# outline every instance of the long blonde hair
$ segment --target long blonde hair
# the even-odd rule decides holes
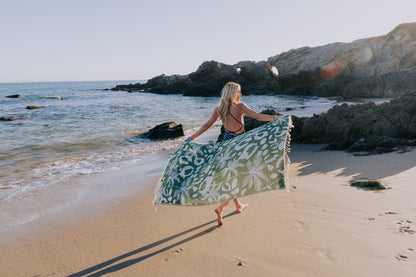
[[[237,94],[240,90],[241,92],[241,86],[237,83],[233,82],[230,82],[226,83],[222,90],[221,97],[221,98],[217,106],[217,112],[221,120],[224,122],[227,118],[229,110],[229,107],[232,103],[235,104],[237,103],[236,98],[237,98]]]

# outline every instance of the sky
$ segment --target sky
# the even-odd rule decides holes
[[[305,46],[314,47],[336,42],[349,42],[363,38],[385,35],[401,23],[416,22],[416,0],[351,0],[347,1],[325,0],[211,0],[207,1],[191,0],[19,0],[0,0],[0,83],[15,82],[71,81],[106,80],[145,80],[161,74],[186,74],[196,71],[201,62],[213,60],[229,64],[247,60],[260,61],[287,51]]]

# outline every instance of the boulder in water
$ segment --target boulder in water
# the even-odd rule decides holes
[[[144,137],[152,139],[167,139],[174,138],[182,136],[184,136],[184,133],[182,124],[178,124],[174,122],[167,122],[158,125],[151,129],[147,132],[142,135],[142,137]]]
[[[27,109],[38,109],[46,107],[44,106],[38,106],[30,105],[25,108]]]
[[[24,119],[27,117],[23,115],[21,116],[14,116],[4,117],[0,117],[0,121],[12,121],[17,120]]]
[[[13,94],[15,95],[9,95],[5,97],[7,98],[21,98],[21,95],[17,94]]]

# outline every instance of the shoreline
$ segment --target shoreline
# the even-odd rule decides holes
[[[78,176],[69,181],[64,187],[59,186],[54,188],[49,188],[49,194],[48,199],[42,198],[42,206],[33,208],[22,213],[16,209],[14,216],[16,220],[7,224],[2,224],[0,230],[0,243],[22,238],[32,233],[42,233],[62,224],[68,221],[78,221],[91,216],[109,211],[120,202],[131,195],[140,194],[147,187],[141,183],[147,184],[148,180],[157,174],[161,175],[166,165],[168,160],[173,154],[176,149],[165,149],[144,156],[141,160],[129,165],[92,174]],[[209,142],[216,141],[221,127],[216,125],[198,138],[198,141]]]
[[[142,193],[146,188],[147,180],[162,171],[164,165],[168,159],[172,151],[166,150],[149,156],[131,165],[120,168],[89,175],[77,177],[72,180],[75,183],[69,188],[60,189],[60,195],[70,194],[69,199],[63,199],[56,204],[51,199],[49,204],[50,208],[38,211],[33,211],[29,214],[13,224],[3,225],[0,231],[0,244],[9,240],[15,240],[27,237],[33,234],[41,234],[68,222],[76,222],[95,215],[105,213],[112,209],[125,199],[132,195],[136,195]],[[70,191],[75,188],[82,188],[78,196],[72,196]]]
[[[17,203],[3,204],[4,219],[0,231],[1,236],[0,240],[7,238],[5,228],[14,231],[9,233],[15,234],[14,230],[20,233],[22,229],[30,229],[35,230],[39,229],[41,225],[47,225],[47,222],[53,222],[52,218],[58,218],[62,215],[71,217],[73,218],[83,214],[85,210],[94,210],[94,208],[87,208],[83,210],[79,207],[77,213],[68,214],[65,210],[70,210],[78,206],[87,206],[86,202],[91,201],[96,204],[107,200],[111,202],[109,198],[114,196],[110,191],[121,192],[126,188],[126,192],[135,192],[131,188],[132,184],[126,186],[120,190],[110,184],[106,185],[107,195],[100,193],[101,189],[98,184],[93,183],[101,182],[99,176],[107,176],[109,180],[112,174],[122,174],[117,172],[127,171],[131,168],[136,166],[146,168],[146,161],[157,160],[162,156],[167,155],[166,160],[160,160],[161,164],[165,164],[169,155],[176,149],[171,149],[152,153],[139,162],[135,165],[124,166],[118,169],[112,169],[97,173],[78,176],[66,181],[62,186],[54,186],[46,189],[37,194],[33,193],[34,197],[24,205]],[[299,116],[307,116],[317,112],[321,113],[336,105],[345,103],[331,99],[335,101],[317,106],[308,106],[291,111],[283,112]],[[206,133],[197,140],[202,142],[215,141],[219,133],[219,126],[217,123],[216,126]],[[358,99],[362,103],[369,101],[373,101],[376,99]],[[134,176],[134,173],[125,173],[125,175],[130,175]],[[382,102],[388,99],[377,99]],[[124,177],[120,176],[121,180]]]
[[[76,220],[67,220],[39,232],[28,232],[23,238],[0,242],[1,248],[0,258],[5,266],[0,267],[0,276],[68,276],[104,275],[115,276],[135,276],[139,275],[162,276],[169,274],[173,276],[195,275],[208,276],[224,275],[263,276],[385,276],[411,276],[416,274],[416,246],[413,233],[416,228],[415,209],[412,204],[416,195],[416,186],[412,181],[416,175],[416,150],[402,154],[394,153],[362,157],[357,157],[345,152],[319,151],[320,145],[293,144],[291,153],[290,182],[293,191],[279,190],[261,193],[242,198],[250,206],[241,214],[236,214],[232,203],[226,208],[223,228],[217,228],[214,211],[215,205],[200,207],[177,207],[158,205],[156,212],[152,204],[155,186],[163,168],[150,166],[140,181],[142,190],[120,196],[110,205]],[[359,178],[377,178],[392,189],[377,193],[349,187],[348,182]],[[120,183],[137,182],[134,176],[128,174]]]

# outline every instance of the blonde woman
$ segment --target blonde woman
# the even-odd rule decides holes
[[[202,125],[200,129],[194,134],[187,139],[193,140],[209,129],[217,120],[219,117],[222,122],[225,130],[223,141],[231,139],[243,133],[244,133],[243,115],[262,121],[271,121],[279,117],[281,115],[275,115],[259,114],[240,101],[241,95],[241,86],[237,83],[233,82],[229,82],[223,87],[220,101],[210,117],[206,123]],[[230,201],[230,200],[220,204],[215,210],[218,225],[223,225],[223,221],[222,217],[224,209]],[[247,207],[247,204],[243,204],[237,199],[233,199],[239,214]]]

